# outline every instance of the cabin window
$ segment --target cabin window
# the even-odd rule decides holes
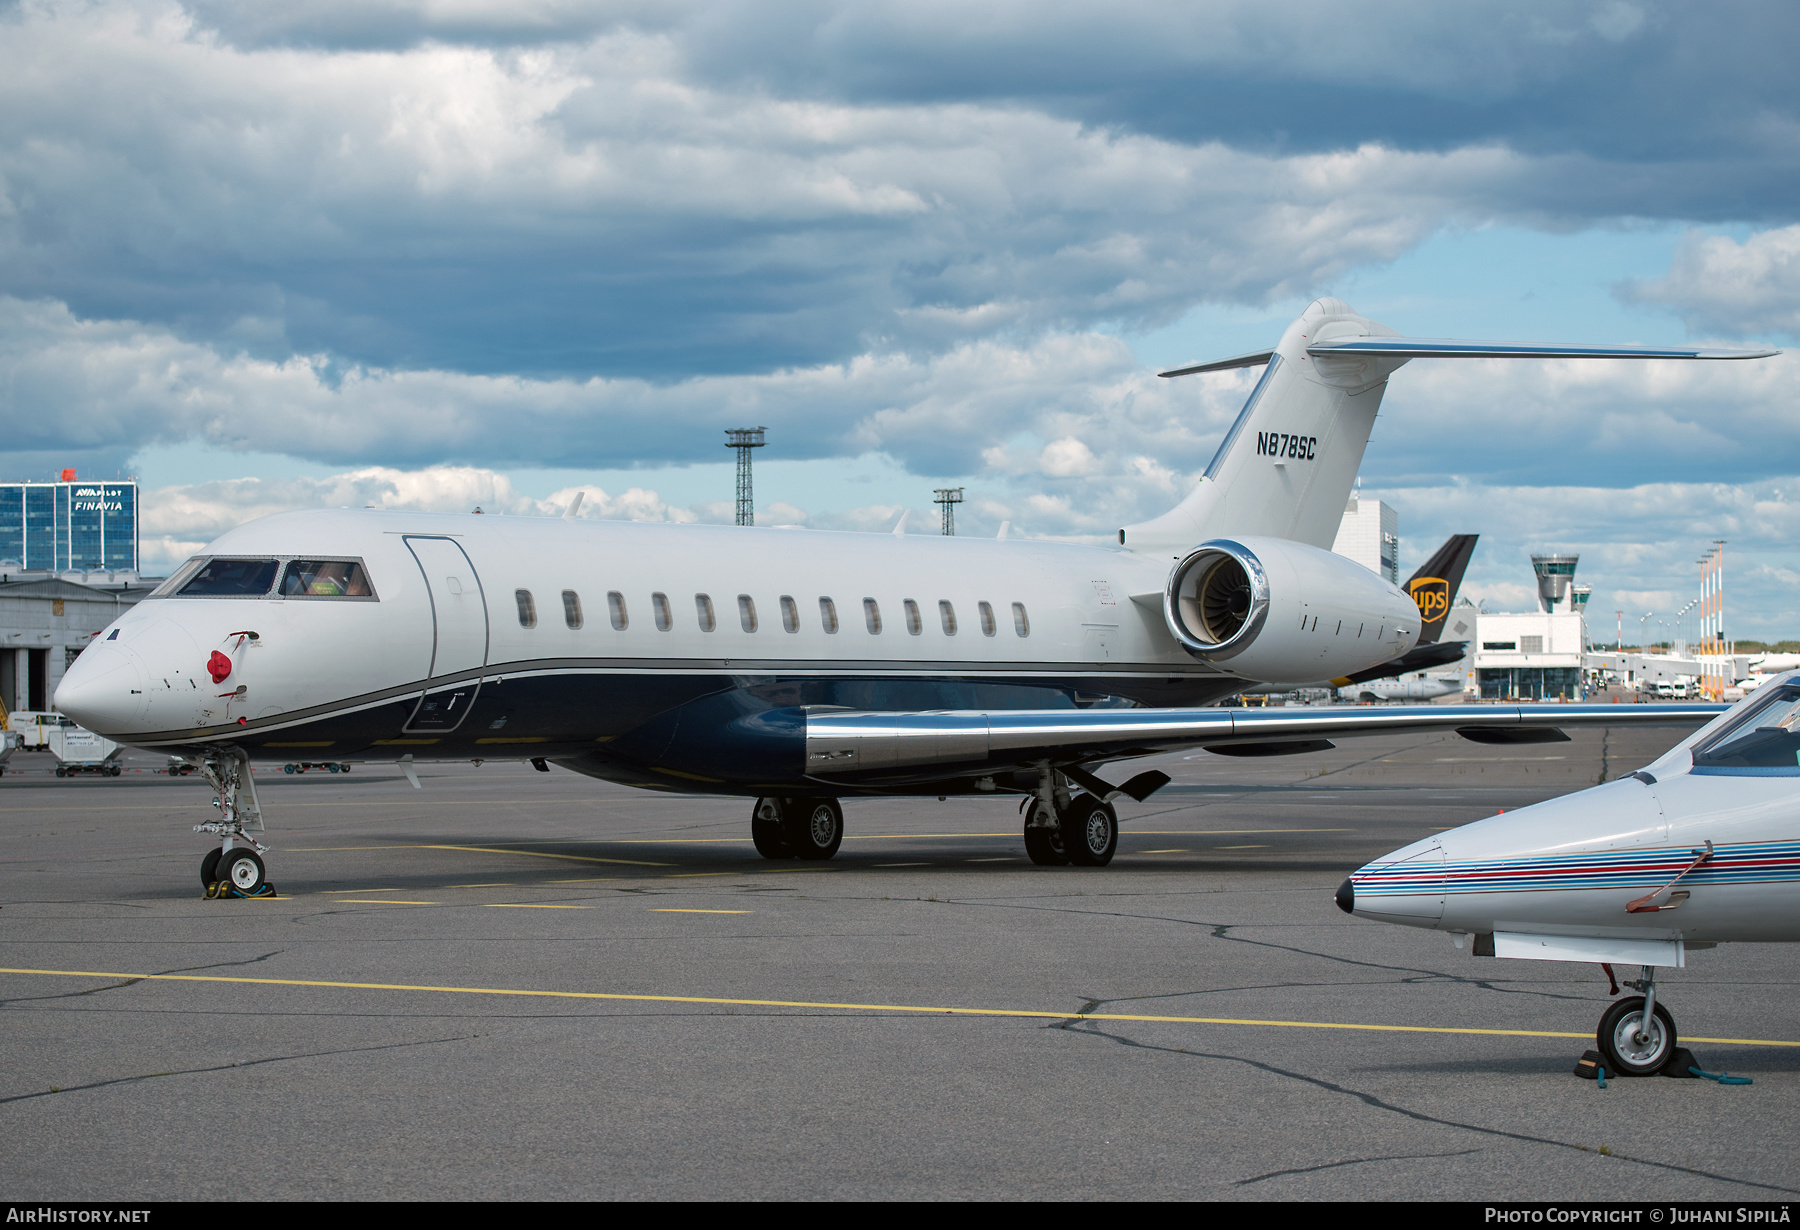
[[[522,588],[515,590],[515,598],[520,626],[526,628],[536,627],[537,617],[534,600],[530,591]]]
[[[669,631],[672,627],[672,613],[670,603],[665,593],[657,592],[651,596],[655,626],[660,631]]]
[[[710,633],[716,629],[716,617],[713,602],[708,594],[695,594],[695,603],[698,621],[701,631]]]
[[[919,636],[922,632],[922,619],[917,602],[911,599],[907,599],[902,602],[907,630],[910,635]]]
[[[784,631],[796,634],[799,630],[799,618],[797,604],[791,596],[782,595],[779,600]]]
[[[948,636],[953,636],[957,634],[957,621],[952,603],[947,600],[940,600],[938,604],[941,623],[944,634]]]
[[[878,604],[875,599],[866,597],[863,601],[867,631],[872,635],[879,635],[882,630],[882,623]]]
[[[741,594],[737,597],[737,602],[742,630],[747,633],[753,633],[757,631],[758,625],[756,610],[753,598],[748,595]]]
[[[823,630],[828,634],[836,634],[839,629],[839,623],[834,601],[829,597],[821,596],[819,600],[820,613]]]
[[[977,604],[982,634],[988,637],[994,637],[997,632],[997,625],[992,605],[986,601],[982,601]]]
[[[583,615],[579,595],[574,591],[565,589],[561,594],[566,626],[572,630],[579,630],[583,625]]]
[[[293,560],[287,564],[279,589],[281,596],[288,598],[372,598],[374,594],[361,561],[315,560]]]
[[[608,607],[611,625],[614,630],[621,631],[626,630],[628,623],[628,614],[625,599],[620,591],[608,591]]]
[[[1011,605],[1016,636],[1023,638],[1030,636],[1030,628],[1029,621],[1025,606],[1021,603],[1015,602]]]
[[[275,559],[215,559],[207,561],[178,592],[180,597],[259,597],[268,593],[274,584],[279,565]]]

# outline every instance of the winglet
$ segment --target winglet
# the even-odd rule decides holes
[[[901,537],[905,536],[907,523],[910,517],[911,509],[905,509],[901,514],[892,532],[897,537]]]
[[[562,515],[564,519],[575,519],[584,499],[585,491],[577,490],[570,505]]]

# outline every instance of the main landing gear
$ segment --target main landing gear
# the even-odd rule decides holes
[[[1679,1042],[1671,1014],[1657,1001],[1653,966],[1644,966],[1641,979],[1624,981],[1621,985],[1644,993],[1615,1002],[1601,1019],[1597,1031],[1597,1047],[1605,1057],[1609,1070],[1628,1076],[1650,1076],[1660,1072],[1673,1056]]]
[[[219,814],[216,820],[194,826],[194,831],[220,836],[220,848],[209,851],[201,861],[201,883],[208,897],[232,896],[247,897],[274,895],[267,881],[263,858],[266,848],[249,834],[266,832],[247,755],[241,748],[229,747],[207,752],[196,767],[218,794],[213,803]]]
[[[842,810],[836,799],[763,797],[757,800],[752,815],[752,835],[757,851],[768,859],[826,860],[834,856],[843,840],[844,827]]]
[[[1106,866],[1112,859],[1117,847],[1119,824],[1116,812],[1110,804],[1086,792],[1072,796],[1059,773],[1047,770],[1042,775],[1039,791],[1030,804],[1023,833],[1027,856],[1037,865]]]

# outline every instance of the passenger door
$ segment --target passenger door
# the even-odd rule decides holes
[[[421,569],[432,609],[434,637],[428,683],[405,729],[407,733],[451,732],[461,723],[478,694],[488,653],[489,631],[485,597],[474,566],[458,543],[451,538],[407,536],[403,539]]]

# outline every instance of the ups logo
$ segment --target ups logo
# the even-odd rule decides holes
[[[1432,577],[1420,577],[1409,583],[1409,593],[1417,605],[1423,620],[1429,623],[1444,618],[1448,609],[1450,597],[1450,586],[1446,580]]]

